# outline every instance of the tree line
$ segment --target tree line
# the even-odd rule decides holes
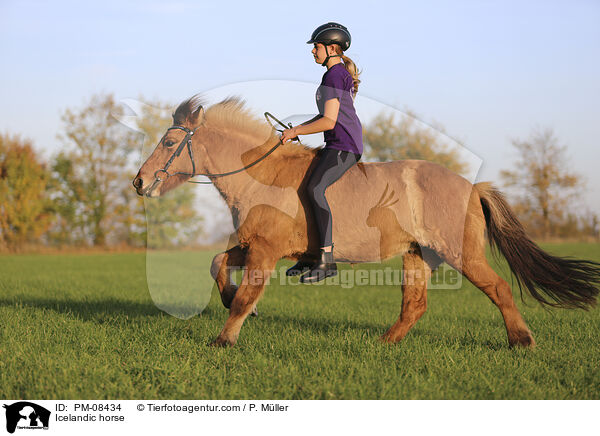
[[[146,210],[143,200],[133,190],[131,183],[140,162],[140,144],[146,144],[146,149],[155,146],[171,121],[170,105],[153,102],[143,105],[142,112],[136,119],[137,130],[127,127],[117,120],[125,115],[123,107],[116,102],[113,95],[93,95],[83,108],[65,110],[61,117],[62,127],[59,139],[63,147],[47,161],[43,161],[28,139],[6,133],[0,135],[0,251],[17,251],[33,247],[144,247],[149,238],[158,247],[175,245],[178,237],[196,237],[200,232],[202,218],[195,215],[193,207],[194,193],[189,185],[153,205],[148,203],[153,210],[147,217],[161,222],[160,226],[149,226],[157,232],[148,238]],[[186,225],[185,231],[177,232],[176,227]]]
[[[143,200],[132,190],[131,181],[140,163],[140,143],[156,145],[171,122],[171,105],[160,102],[146,102],[136,120],[137,130],[132,130],[117,120],[126,113],[111,94],[93,95],[84,107],[64,110],[61,117],[60,150],[45,161],[35,149],[31,141],[16,134],[0,133],[0,251],[17,251],[39,246],[58,247],[144,247],[147,240],[155,247],[176,246],[178,238],[196,238],[203,233],[202,220],[193,209],[194,193],[193,186],[186,185],[158,201],[146,203],[151,213],[146,213]],[[581,176],[570,170],[566,156],[567,150],[550,130],[534,131],[530,138],[511,142],[517,157],[512,168],[501,173],[502,185],[510,190],[513,207],[532,235],[539,238],[598,238],[598,217],[587,209],[576,206],[585,185]],[[438,141],[439,125],[434,129],[419,124],[411,113],[398,119],[393,115],[381,113],[364,127],[365,160],[380,161],[404,159],[423,159],[436,162],[458,173],[464,173],[468,167],[457,152]],[[147,220],[155,221],[161,225],[146,227]],[[156,232],[148,236],[147,227]]]

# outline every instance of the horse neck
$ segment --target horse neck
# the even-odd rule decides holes
[[[272,195],[276,177],[285,169],[285,156],[281,149],[277,149],[262,161],[251,167],[236,174],[219,177],[210,177],[213,183],[226,202],[230,209],[250,208],[255,204],[263,202],[266,196]],[[278,137],[273,136],[265,140],[249,134],[241,134],[237,132],[220,131],[213,134],[211,140],[210,150],[207,156],[207,173],[222,173],[236,170],[249,165],[262,157],[278,143]],[[292,187],[296,184],[296,190],[302,179],[298,180],[289,180],[288,184]]]

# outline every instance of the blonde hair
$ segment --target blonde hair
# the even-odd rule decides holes
[[[353,99],[354,99],[358,91],[359,84],[361,83],[359,76],[361,73],[355,63],[347,56],[343,54],[343,52],[338,44],[334,44],[334,48],[337,54],[341,55],[341,58],[347,71],[349,72],[353,79],[353,90],[352,95]]]

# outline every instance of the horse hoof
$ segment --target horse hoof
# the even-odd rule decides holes
[[[379,341],[383,343],[390,344],[396,344],[399,340],[390,334],[387,333],[379,337]]]
[[[209,344],[210,347],[220,347],[222,348],[227,347],[231,347],[234,345],[227,340],[220,337],[219,337],[210,343]]]
[[[256,306],[254,306],[252,312],[251,311],[251,316],[256,317],[258,316],[258,311]]]
[[[535,348],[536,344],[534,339],[530,332],[526,331],[527,332],[519,332],[519,334],[516,338],[512,338],[509,342],[510,347],[518,347],[531,348]]]

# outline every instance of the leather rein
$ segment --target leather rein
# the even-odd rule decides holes
[[[239,169],[223,173],[196,173],[196,169],[192,146],[192,138],[195,132],[199,127],[193,130],[182,126],[172,126],[166,130],[181,130],[187,133],[176,149],[162,169],[157,170],[154,174],[155,179],[153,183],[146,192],[151,193],[159,183],[168,180],[171,176],[182,175],[193,177],[197,176],[218,177],[222,177],[239,173],[248,169],[262,161],[271,154],[282,144],[281,139],[279,139],[278,143],[262,156],[253,162]],[[168,170],[175,158],[180,156],[184,148],[186,148],[192,164],[192,173],[182,172],[169,173]],[[272,127],[279,132],[283,132],[283,130],[277,129],[269,119],[269,117],[277,123],[287,129],[293,127],[290,122],[287,126],[282,122],[268,112],[264,112],[264,116]],[[212,181],[205,182],[188,180],[188,183],[203,184],[211,184]]]

